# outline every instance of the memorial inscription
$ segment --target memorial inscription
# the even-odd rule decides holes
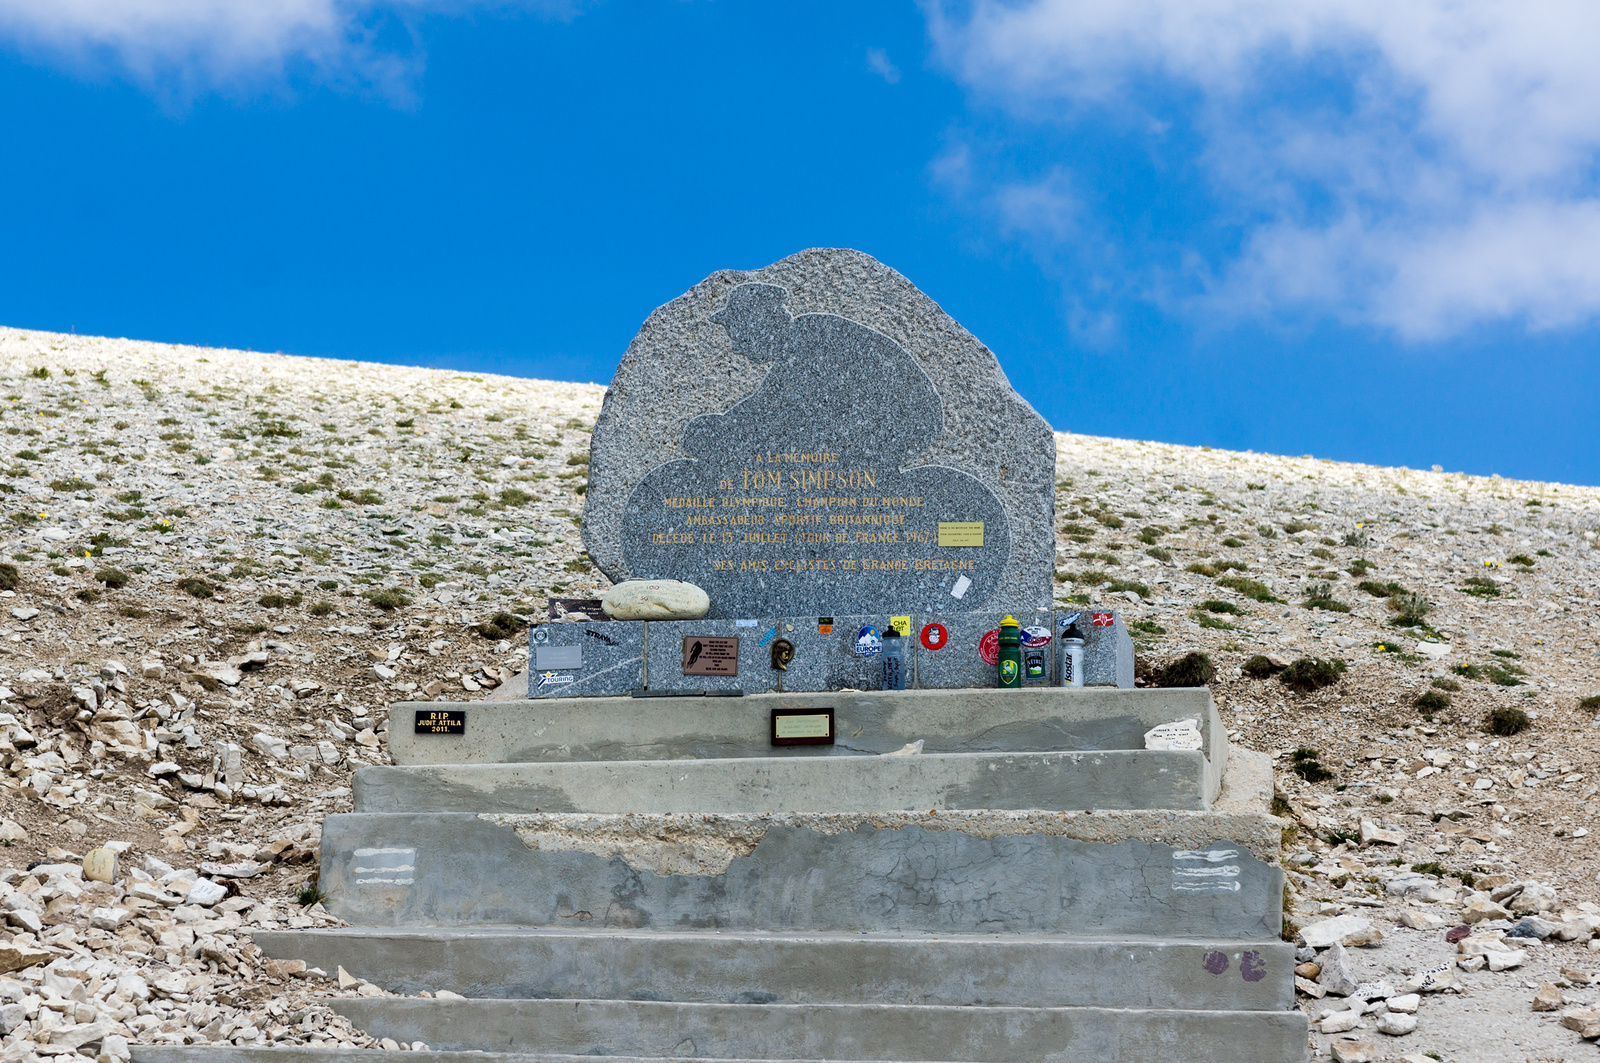
[[[587,551],[610,579],[678,579],[705,589],[712,618],[890,612],[959,613],[984,608],[993,600],[1047,606],[1053,570],[1054,439],[1047,424],[1011,389],[992,354],[903,278],[858,252],[819,249],[801,253],[756,273],[717,274],[651,317],[622,361],[594,431],[582,528]]]
[[[698,417],[686,427],[683,449],[691,457],[656,467],[629,497],[621,533],[628,570],[644,578],[685,577],[706,588],[714,603],[786,601],[790,613],[807,613],[829,608],[868,612],[886,602],[932,611],[976,609],[994,593],[1009,553],[1007,513],[992,490],[967,472],[914,461],[944,426],[940,400],[926,374],[890,339],[859,323],[831,314],[790,315],[784,306],[788,291],[774,285],[746,284],[731,290],[726,307],[714,315],[740,352],[772,366],[755,393],[723,414]]]

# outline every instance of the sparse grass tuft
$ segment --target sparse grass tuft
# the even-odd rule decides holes
[[[1282,602],[1283,600],[1274,596],[1269,588],[1262,582],[1244,577],[1234,576],[1230,576],[1217,579],[1219,585],[1234,590],[1244,596],[1260,602]]]
[[[477,625],[472,629],[481,637],[495,641],[513,639],[522,631],[525,625],[513,614],[504,611],[496,613],[487,620]]]
[[[1333,598],[1333,590],[1331,584],[1327,582],[1318,582],[1309,585],[1307,589],[1307,597],[1304,603],[1306,608],[1347,613],[1351,611],[1350,606]]]
[[[178,589],[194,598],[201,600],[213,598],[216,593],[216,587],[203,579],[195,577],[186,577],[178,581]]]
[[[1425,715],[1430,715],[1450,707],[1453,699],[1448,694],[1436,689],[1430,688],[1418,696],[1412,704]]]
[[[1507,706],[1501,706],[1490,711],[1484,719],[1484,730],[1498,737],[1509,737],[1522,733],[1531,727],[1532,721],[1523,709]]]
[[[119,589],[127,585],[131,580],[129,574],[114,567],[105,567],[96,572],[95,579],[110,589]]]
[[[1266,655],[1256,654],[1248,658],[1241,666],[1241,671],[1248,677],[1256,679],[1269,678],[1283,670],[1281,666],[1275,664]]]
[[[1190,652],[1166,665],[1155,674],[1156,684],[1161,687],[1199,687],[1207,685],[1215,677],[1216,669],[1209,656],[1200,652]]]
[[[1496,598],[1502,595],[1501,587],[1493,580],[1487,577],[1479,576],[1472,576],[1464,580],[1464,585],[1459,589],[1464,593],[1483,598]]]
[[[1279,680],[1291,689],[1305,694],[1334,684],[1348,667],[1342,659],[1325,659],[1306,656],[1298,658],[1289,664],[1279,676]]]
[[[1319,759],[1319,753],[1316,749],[1302,746],[1293,751],[1290,770],[1308,782],[1315,783],[1333,778],[1333,772],[1321,765]]]
[[[385,612],[410,605],[410,598],[400,590],[393,588],[375,589],[364,591],[361,596],[374,606]]]

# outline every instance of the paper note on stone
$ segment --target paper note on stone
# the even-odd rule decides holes
[[[1055,442],[1050,426],[1013,390],[992,353],[900,274],[856,251],[813,248],[755,272],[720,271],[650,316],[622,359],[593,432],[582,531],[586,550],[611,580],[685,579],[707,590],[711,618],[873,613],[890,601],[908,612],[964,612],[1002,601],[1007,609],[1047,607],[1052,603]]]
[[[1168,724],[1159,725],[1144,733],[1145,747],[1148,750],[1198,750],[1202,748],[1203,740],[1196,720],[1191,718]]]

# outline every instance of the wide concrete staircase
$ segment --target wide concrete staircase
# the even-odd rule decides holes
[[[1279,940],[1283,875],[1275,861],[1280,823],[1267,813],[1271,773],[1263,758],[1231,751],[1207,690],[1143,691],[1094,688],[556,700],[468,705],[462,734],[413,733],[412,714],[441,707],[406,703],[393,709],[391,748],[398,767],[366,768],[356,775],[355,812],[326,820],[321,867],[328,909],[353,924],[348,929],[257,932],[267,954],[345,970],[399,995],[337,999],[334,1007],[372,1035],[428,1044],[439,1061],[476,1050],[529,1061],[603,1056],[617,1060],[1136,1061],[1276,1063],[1307,1058],[1307,1022],[1293,1007],[1292,947]],[[827,708],[835,711],[834,745],[772,747],[771,709]],[[314,1049],[143,1049],[135,1063],[324,1057]],[[1201,721],[1201,750],[1144,750],[1144,731],[1189,716]],[[888,755],[920,739],[921,754]]]

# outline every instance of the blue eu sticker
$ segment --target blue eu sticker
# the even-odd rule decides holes
[[[866,657],[876,656],[882,650],[882,642],[880,633],[875,627],[865,626],[859,629],[854,648],[855,654]]]

